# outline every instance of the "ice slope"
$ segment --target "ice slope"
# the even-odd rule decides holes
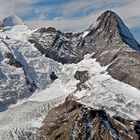
[[[31,31],[26,25],[16,25],[12,27],[6,27],[0,30],[0,38],[16,40],[24,42],[27,42],[28,37],[30,37],[31,33],[35,30]]]
[[[29,132],[31,136],[36,130],[36,128],[40,127],[42,121],[45,116],[50,109],[56,105],[63,102],[66,97],[70,94],[73,94],[77,101],[88,106],[99,109],[103,109],[107,111],[111,115],[117,115],[128,119],[139,120],[140,118],[140,114],[139,110],[140,104],[140,91],[133,87],[113,79],[112,77],[107,74],[106,69],[108,67],[101,67],[98,62],[94,59],[90,58],[91,55],[86,55],[84,59],[77,64],[66,64],[60,66],[60,71],[58,75],[59,78],[47,87],[46,90],[36,92],[29,98],[19,102],[17,105],[9,107],[7,111],[0,113],[0,129],[1,139],[6,140],[7,138],[12,140],[22,138],[29,139]],[[89,72],[90,79],[85,83],[90,89],[79,91],[75,93],[76,85],[79,81],[74,79],[74,75],[77,70],[81,71],[86,70]]]
[[[42,121],[49,110],[57,104],[61,103],[64,99],[63,95],[62,97],[61,95],[59,98],[52,100],[42,102],[28,101],[15,107],[13,107],[4,112],[0,113],[0,127],[1,125],[0,132],[0,140],[17,140],[25,138],[27,140],[29,139],[30,135],[32,135],[36,130],[36,128],[40,127],[42,123]]]

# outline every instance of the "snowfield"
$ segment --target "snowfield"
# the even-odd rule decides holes
[[[0,140],[16,140],[23,139],[28,140],[30,136],[36,132],[36,129],[40,127],[44,118],[47,114],[50,109],[61,103],[65,101],[66,97],[71,94],[74,95],[75,99],[79,102],[88,106],[99,109],[103,109],[107,111],[111,116],[116,115],[129,119],[136,120],[140,120],[140,91],[137,89],[112,78],[106,71],[107,67],[101,67],[97,61],[90,57],[94,54],[89,54],[85,56],[83,60],[76,64],[67,64],[63,65],[51,59],[47,58],[40,53],[34,46],[27,41],[29,36],[32,32],[24,25],[17,25],[12,28],[5,31],[0,32],[1,41],[4,40],[8,45],[6,46],[1,42],[0,46],[1,50],[1,54],[7,51],[12,52],[17,60],[21,62],[24,67],[24,70],[31,83],[33,82],[37,85],[37,89],[32,95],[22,98],[16,98],[17,103],[11,105],[4,111],[0,111]],[[12,75],[16,73],[20,77],[19,82],[12,86],[12,90],[15,91],[15,88],[20,91],[22,85],[25,81],[24,73],[22,68],[15,68],[14,66],[10,66],[6,63],[6,59],[2,58],[0,66],[1,66],[0,70],[8,77],[8,72]],[[86,70],[89,74],[90,79],[84,83],[88,88],[76,92],[76,85],[79,81],[74,78],[74,75],[77,70],[82,71]],[[1,75],[0,76],[2,85],[0,85],[0,90],[5,86],[4,90],[10,90],[7,88],[11,85],[7,79],[5,83]],[[50,78],[50,74],[53,70],[58,77],[54,82]],[[0,101],[3,101],[3,89],[0,92]],[[27,88],[26,86],[21,94],[27,94],[28,90],[24,90]],[[10,92],[7,98],[13,98]],[[83,33],[83,37],[89,33],[87,32]]]
[[[140,91],[137,89],[127,84],[121,82],[112,78],[111,76],[107,74],[106,69],[108,67],[101,67],[98,62],[95,61],[97,60],[90,58],[86,58],[73,67],[75,67],[75,69],[77,65],[77,70],[86,70],[89,72],[89,76],[90,78],[86,83],[90,90],[86,90],[78,91],[79,92],[74,94],[74,95],[78,100],[81,103],[91,107],[99,109],[103,109],[105,110],[112,116],[114,115],[122,117],[127,119],[138,120],[140,119],[140,109],[139,111],[140,105]]]

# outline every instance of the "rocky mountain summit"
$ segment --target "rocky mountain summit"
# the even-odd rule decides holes
[[[118,15],[111,11],[106,11],[93,23],[92,23],[90,27],[79,33],[66,33],[58,30],[52,27],[33,30],[30,30],[17,16],[5,18],[1,23],[0,38],[0,140],[55,140],[72,140],[82,139],[89,140],[93,139],[98,140],[136,140],[140,139],[140,123],[139,125],[140,116],[140,46]]]

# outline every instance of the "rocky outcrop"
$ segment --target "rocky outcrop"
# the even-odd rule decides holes
[[[55,80],[58,79],[58,76],[56,76],[55,72],[51,72],[50,77],[53,82]]]
[[[75,76],[74,74],[74,78],[77,80],[80,80],[82,83],[88,80],[89,79],[88,72],[89,71],[76,71]]]
[[[35,44],[35,46],[41,53],[47,55],[45,56],[53,59],[56,61],[63,63],[63,64],[68,63],[75,63],[80,61],[81,60],[81,56],[80,51],[79,53],[76,46],[80,43],[80,42],[82,38],[81,38],[80,34],[67,33],[63,33],[58,30],[50,27],[46,29],[44,28],[42,28],[33,33],[30,39],[29,40],[30,42]]]
[[[21,63],[15,59],[12,53],[8,52],[5,53],[5,58],[9,59],[9,60],[8,64],[16,67],[23,67]]]
[[[51,110],[46,118],[43,123],[45,124],[39,129],[38,136],[40,135],[43,137],[39,139],[56,140],[64,140],[79,139],[86,140],[90,139],[99,140],[119,140],[123,139],[128,140],[138,140],[139,138],[140,133],[137,133],[138,131],[136,123],[134,122],[129,121],[119,117],[110,117],[107,113],[102,110],[97,110],[85,106],[72,100],[65,100],[67,101],[63,104]]]
[[[83,89],[89,89],[89,88],[85,83],[89,78],[88,71],[76,71],[75,75],[74,76],[75,79],[80,81],[76,84],[77,88],[75,91],[75,92],[79,90],[79,91]]]

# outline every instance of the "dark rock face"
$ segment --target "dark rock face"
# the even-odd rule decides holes
[[[46,29],[44,28],[40,29],[33,33],[31,38],[28,40],[32,43],[35,43],[36,48],[43,54],[47,55],[46,56],[64,64],[67,63],[75,63],[80,61],[81,59],[81,55],[79,51],[78,52],[77,47],[81,40],[80,34],[67,33],[63,33],[57,30],[53,29],[53,32],[51,27]],[[51,28],[51,32],[50,30]]]
[[[51,71],[50,77],[52,81],[53,79],[53,81],[59,78],[54,74],[56,73],[52,72]]]
[[[109,74],[114,78],[124,82],[138,88],[139,90],[140,88],[140,77],[139,79],[140,73],[140,59],[138,58],[140,55],[140,53],[138,52],[133,53],[129,52],[119,52],[121,53],[117,55],[119,56],[109,65],[108,69],[107,69]]]
[[[79,81],[84,82],[88,80],[89,79],[88,72],[89,71],[76,71],[75,76],[74,74],[74,78],[77,80],[81,80]]]
[[[4,22],[2,21],[0,21],[0,29],[4,28]]]
[[[89,88],[86,84],[85,86],[85,82],[89,79],[88,71],[76,71],[76,72],[74,76],[74,77],[76,80],[80,80],[79,84],[78,82],[76,86],[78,87],[77,88],[75,92],[79,90],[85,89],[89,89]]]
[[[5,106],[0,100],[0,112],[2,112],[6,110],[7,110],[7,106]]]
[[[137,133],[139,140],[140,138],[140,130],[139,132],[140,128],[140,121],[137,121],[135,124],[135,128],[134,128],[136,132],[136,135]]]
[[[11,65],[15,66],[16,67],[23,67],[21,63],[15,59],[12,53],[8,52],[6,53],[5,54],[5,58],[9,59],[9,60],[8,64]]]
[[[79,139],[86,140],[90,139],[99,140],[118,140],[122,139],[129,140],[138,140],[139,133],[137,133],[138,129],[136,127],[138,126],[133,122],[131,122],[122,118],[117,117],[117,118],[110,117],[107,113],[102,110],[96,110],[89,108],[88,108],[81,104],[71,100],[66,100],[66,102],[50,111],[48,117],[44,120],[44,124],[40,129],[38,133],[42,136],[42,140],[44,139],[51,140],[61,140],[66,139],[64,140]]]

